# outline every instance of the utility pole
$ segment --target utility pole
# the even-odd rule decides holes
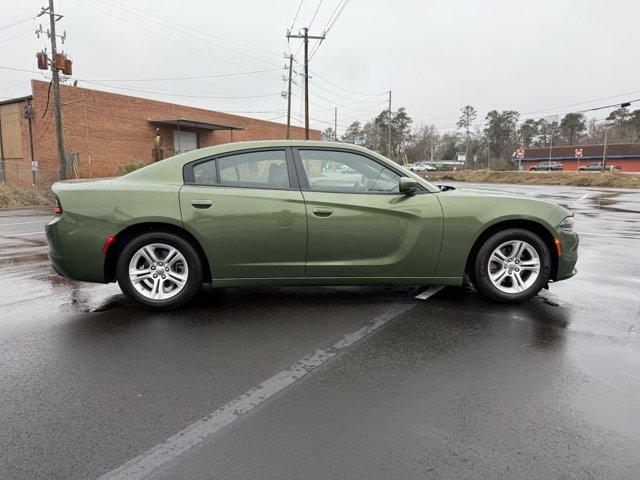
[[[392,124],[391,126],[392,118],[391,108],[392,104],[392,93],[390,89],[389,94],[388,116],[388,154],[390,159],[392,159],[391,150],[391,134]]]
[[[334,138],[336,142],[338,140],[337,131],[337,107],[335,107],[334,110]]]
[[[552,147],[553,149],[553,132],[554,134],[553,128],[551,128],[550,137],[549,157],[548,160],[548,171],[552,170],[551,169]]]
[[[49,14],[50,25],[48,35],[50,39],[51,49],[51,62],[52,80],[54,107],[54,117],[57,146],[58,167],[60,179],[67,179],[67,164],[64,149],[64,142],[62,120],[61,109],[59,69],[64,69],[66,65],[57,65],[56,62],[63,58],[57,54],[57,46],[56,23],[63,16],[55,13],[53,0],[48,0],[49,8],[43,8],[38,16],[45,14]]]
[[[288,83],[288,92],[287,96],[288,98],[287,121],[287,139],[290,139],[291,115],[291,106],[292,84],[292,75],[293,55],[289,55],[289,60]]]
[[[292,35],[287,32],[287,38],[301,38],[304,42],[304,66],[305,88],[305,139],[309,140],[309,104],[308,85],[309,81],[308,66],[309,62],[308,49],[308,45],[309,39],[316,39],[321,41],[325,39],[325,34],[318,36],[309,35],[309,28],[304,26],[304,35]]]
[[[601,172],[604,173],[606,164],[607,157],[608,139],[608,135],[609,127],[605,127],[605,132],[603,149],[602,168]]]

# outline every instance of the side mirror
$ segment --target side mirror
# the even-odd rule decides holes
[[[408,177],[400,177],[399,182],[399,189],[400,193],[409,194],[413,193],[418,187],[418,183],[415,179]]]

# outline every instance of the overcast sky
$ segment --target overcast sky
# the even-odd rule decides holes
[[[537,117],[640,98],[639,26],[640,2],[632,0],[538,0],[534,1],[462,0],[350,0],[311,60],[312,81],[310,90],[312,126],[322,129],[333,123],[333,107],[338,106],[339,133],[353,120],[365,121],[384,109],[387,95],[373,96],[393,90],[393,108],[404,106],[417,124],[430,122],[443,129],[451,128],[464,104],[476,106],[481,120],[489,109],[512,109],[523,113],[548,110],[525,117]],[[286,88],[283,53],[291,51],[302,64],[301,40],[286,41],[286,29],[290,28],[301,0],[184,0],[180,1],[146,0],[56,0],[56,8],[64,17],[57,26],[68,33],[63,49],[74,59],[74,75],[82,86],[224,111],[268,119],[283,116],[287,107],[279,93]],[[34,73],[0,69],[0,99],[29,94],[29,78],[44,78],[36,69],[35,53],[47,44],[46,36],[39,39],[31,32],[41,22],[46,31],[48,16],[3,28],[32,15],[42,7],[43,0],[0,0],[0,66],[34,71]],[[311,34],[320,34],[327,26],[333,12],[344,0],[304,0],[292,31],[311,24]],[[121,81],[241,73],[251,71],[260,73],[204,79]],[[302,103],[299,92],[293,102],[293,111],[300,119]],[[559,107],[597,99],[601,100],[565,108]],[[594,114],[598,119],[607,115],[607,110]],[[148,13],[177,22],[171,24]],[[85,79],[109,85],[90,84]]]

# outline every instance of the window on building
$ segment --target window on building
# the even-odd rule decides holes
[[[270,150],[266,151],[242,153],[218,158],[218,165],[221,184],[232,186],[243,186],[259,188],[289,188],[290,185],[285,153],[283,150]]]
[[[383,165],[369,158],[359,154],[349,152],[325,150],[305,150],[299,151],[302,162],[309,184],[310,189],[314,191],[354,193],[380,193],[399,192],[399,175]]]
[[[173,131],[174,149],[175,153],[179,154],[198,149],[198,136],[197,132],[175,130]]]

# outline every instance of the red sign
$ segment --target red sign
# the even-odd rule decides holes
[[[520,159],[524,158],[525,154],[525,150],[523,149],[518,149],[516,153],[516,157]]]
[[[575,151],[575,157],[578,158],[582,157],[583,153],[583,149],[581,148],[576,148]]]

